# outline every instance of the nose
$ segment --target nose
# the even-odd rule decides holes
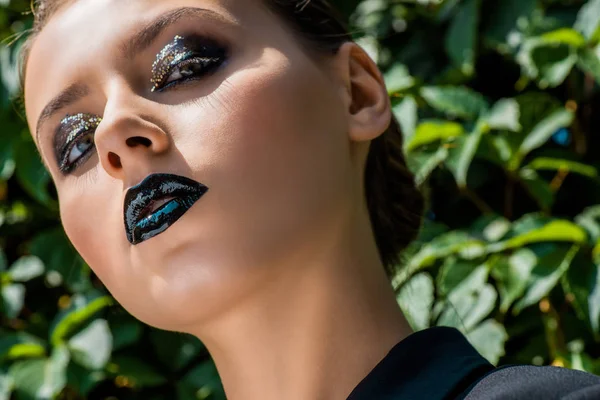
[[[112,97],[106,105],[103,118],[94,135],[95,144],[102,168],[112,177],[123,181],[129,186],[134,185],[152,171],[152,161],[157,157],[169,151],[171,144],[171,139],[161,125],[156,112],[152,112],[152,106],[151,102],[131,93],[127,95],[122,94],[119,98]]]

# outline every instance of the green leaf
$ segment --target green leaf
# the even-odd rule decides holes
[[[63,346],[59,346],[54,348],[52,353],[46,364],[43,383],[36,395],[41,398],[51,398],[62,391],[62,390],[66,384],[66,369],[69,362],[69,351]]]
[[[165,377],[158,372],[152,365],[143,361],[136,357],[118,355],[113,357],[112,364],[113,362],[117,375],[125,377],[132,381],[135,387],[150,387],[162,385],[167,381]]]
[[[578,67],[584,72],[591,75],[597,83],[600,83],[600,61],[598,53],[600,49],[598,46],[594,49],[584,48],[580,50],[578,54],[579,56],[577,63]]]
[[[537,79],[539,88],[555,87],[562,84],[577,62],[578,58],[577,49],[567,44],[561,43],[549,43],[541,37],[533,37],[525,40],[516,57],[517,62],[521,65],[524,75],[532,79]]]
[[[424,121],[417,126],[415,133],[407,144],[405,149],[409,152],[419,147],[438,141],[451,139],[464,134],[464,130],[461,124],[453,122],[432,120],[430,121]]]
[[[416,100],[411,96],[407,96],[399,103],[393,107],[393,113],[400,124],[405,144],[409,141],[415,133],[418,120],[418,106]]]
[[[106,320],[101,319],[97,319],[90,324],[84,329],[70,339],[67,345],[72,355],[74,361],[87,368],[93,370],[97,370],[103,368],[110,358],[112,347],[112,335],[110,329]]]
[[[600,22],[600,0],[589,0],[580,10],[577,16],[577,19],[574,25],[574,28],[583,34],[585,38],[589,40],[593,37],[595,33],[598,29]]]
[[[569,127],[572,122],[574,117],[573,113],[565,109],[559,109],[554,112],[545,118],[536,125],[531,132],[529,132],[520,146],[515,160],[511,162],[512,169],[515,170],[519,167],[522,159],[533,150],[541,146],[549,140],[553,134],[562,128]]]
[[[384,78],[389,95],[390,95],[404,91],[414,86],[415,82],[414,78],[410,74],[409,70],[405,65],[401,64],[395,64],[391,69],[384,74]]]
[[[561,279],[565,293],[569,293],[573,295],[574,302],[573,304],[579,318],[583,320],[588,320],[592,331],[597,334],[600,333],[599,329],[600,317],[600,306],[598,302],[600,298],[598,285],[600,284],[600,266],[594,265],[588,258],[578,257],[573,260],[572,266]]]
[[[466,87],[440,86],[431,86],[427,87],[423,87],[420,92],[421,96],[426,100],[431,107],[451,117],[460,117],[469,120],[474,120],[484,113],[488,110],[488,104],[482,95]]]
[[[420,273],[411,278],[401,289],[397,296],[397,300],[407,319],[413,330],[417,331],[430,327],[431,311],[434,299],[434,286],[432,278],[427,273]]]
[[[501,257],[494,263],[491,273],[498,283],[499,293],[501,298],[500,311],[505,314],[512,304],[525,293],[528,281],[534,268],[538,264],[538,259],[535,253],[527,248],[520,248],[508,257]]]
[[[538,46],[532,49],[531,57],[538,70],[539,84],[540,88],[555,87],[563,83],[577,62],[578,58],[574,49],[567,45],[555,45],[551,46]]]
[[[495,365],[497,364],[501,356],[505,354],[504,345],[508,338],[508,335],[503,325],[492,319],[488,319],[472,330],[466,335],[467,339],[475,348],[479,353],[491,363]]]
[[[480,4],[480,0],[466,0],[460,5],[457,13],[453,19],[446,36],[445,47],[450,59],[456,67],[462,71],[462,73],[468,76],[472,75],[474,71],[475,52],[477,41],[477,34],[478,20]]]
[[[52,399],[61,392],[66,383],[66,370],[69,360],[69,354],[67,349],[63,346],[54,349],[53,353],[49,359],[44,359],[20,361],[13,364],[9,370],[9,374],[13,381],[17,393],[30,399]]]
[[[12,392],[14,383],[13,382],[12,378],[8,375],[4,375],[0,373],[0,400],[10,400],[10,396]]]
[[[71,307],[56,317],[53,328],[50,333],[50,340],[52,344],[56,346],[65,342],[68,336],[78,329],[83,324],[89,320],[93,315],[114,303],[113,299],[109,296],[95,295],[90,298],[86,298],[81,295],[73,295]]]
[[[496,242],[502,239],[509,231],[511,227],[511,223],[506,218],[502,217],[493,217],[493,219],[487,224],[483,228],[482,232],[485,239],[490,242]]]
[[[38,391],[42,386],[45,379],[45,373],[47,362],[44,358],[37,360],[29,360],[16,362],[11,367],[9,371],[9,376],[14,383],[15,391],[20,395],[27,399],[44,399],[44,397],[38,397]]]
[[[419,186],[423,185],[434,170],[444,163],[448,157],[449,153],[445,146],[441,146],[434,152],[416,152],[412,153],[407,156],[407,162],[415,176],[415,183]]]
[[[462,249],[467,248],[473,245],[485,245],[481,241],[473,238],[465,232],[457,231],[453,231],[438,236],[429,242],[423,245],[419,251],[407,260],[405,267],[399,270],[397,275],[392,280],[393,287],[397,290],[414,274],[422,269],[432,265],[437,260],[442,259],[454,254],[459,253]]]
[[[450,256],[452,257],[447,257],[438,274],[437,279],[437,287],[440,295],[447,296],[456,288],[482,264],[479,262],[468,260],[463,260]]]
[[[577,31],[573,29],[567,28],[561,28],[556,30],[544,33],[540,37],[545,43],[554,44],[566,44],[573,47],[577,48],[585,46],[585,38]]]
[[[472,328],[492,311],[495,305],[497,294],[493,287],[487,283],[488,273],[488,266],[484,264],[476,268],[457,285],[447,297],[447,304],[445,308],[437,322],[437,325],[448,326],[452,326],[457,328],[464,332],[468,332]]]
[[[598,240],[600,240],[600,205],[597,205],[586,208],[582,213],[575,217],[575,222],[580,226],[584,228],[590,237],[590,241],[592,245],[595,245]]]
[[[12,281],[17,282],[26,282],[37,277],[41,276],[44,272],[44,264],[38,257],[34,256],[23,256],[14,263],[8,271],[8,275]]]
[[[562,276],[569,268],[573,259],[581,247],[575,244],[566,251],[559,251],[558,254],[553,253],[543,258],[532,271],[524,297],[516,303],[513,312],[515,315],[525,308],[540,301],[545,296],[556,286]]]
[[[45,356],[45,348],[41,340],[29,334],[22,332],[10,334],[0,334],[0,362],[7,360],[15,360],[21,358],[37,358]]]
[[[1,287],[1,294],[3,302],[3,307],[5,315],[9,318],[16,318],[20,313],[24,305],[25,293],[25,286],[21,284],[12,284]]]
[[[484,132],[482,125],[478,123],[474,131],[469,134],[462,145],[454,149],[450,154],[456,156],[456,163],[454,168],[454,164],[448,163],[448,166],[454,175],[458,186],[464,189],[467,185],[467,180],[469,169],[481,142]]]
[[[535,159],[526,166],[536,170],[549,170],[556,171],[561,170],[567,172],[571,172],[594,178],[599,177],[596,168],[588,165],[563,159],[541,157]]]
[[[501,99],[494,104],[489,112],[485,117],[485,121],[491,129],[504,130],[508,130],[514,132],[519,132],[522,128],[519,121],[520,115],[520,107],[518,102],[514,99],[504,98],[506,99]]]
[[[589,317],[592,329],[594,333],[598,336],[600,333],[600,263],[596,262],[595,265],[595,279],[592,278],[592,289],[589,293],[588,299],[589,311]]]
[[[488,251],[493,252],[497,252],[515,248],[519,248],[529,244],[541,242],[568,242],[576,244],[582,244],[586,242],[587,236],[585,231],[577,225],[567,220],[556,220],[550,222],[542,227],[520,234],[505,241],[488,245]]]

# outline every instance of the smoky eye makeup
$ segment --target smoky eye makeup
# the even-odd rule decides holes
[[[151,78],[150,83],[152,92],[161,91],[193,79],[198,79],[212,72],[226,60],[228,48],[214,39],[204,36],[194,34],[188,36],[176,35],[171,42],[166,45],[157,55],[151,69]]]
[[[67,115],[60,123],[57,129],[54,142],[54,148],[57,164],[60,171],[64,174],[71,172],[79,165],[83,163],[91,155],[94,145],[94,132],[103,119],[92,114],[84,113],[79,113],[72,115]]]

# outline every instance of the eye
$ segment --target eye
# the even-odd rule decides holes
[[[206,74],[219,65],[221,60],[218,58],[196,57],[191,59],[185,60],[174,66],[159,90],[163,90],[177,83],[194,78],[200,77]]]
[[[75,143],[71,148],[67,157],[67,161],[69,164],[73,164],[85,154],[88,150],[94,146],[94,137],[93,133],[88,133],[81,136]]]
[[[213,40],[204,37],[184,39],[182,36],[177,35],[171,43],[161,50],[152,66],[152,77],[151,82],[153,85],[151,91],[163,91],[168,88],[175,86],[189,80],[198,79],[211,72],[221,65],[225,59],[226,55],[226,49]]]
[[[63,149],[59,153],[58,162],[59,168],[63,174],[67,174],[75,170],[77,166],[82,165],[92,153],[94,146],[94,134],[97,127],[101,121],[101,118],[93,116],[89,114],[77,114],[72,116],[67,116],[61,123],[60,129],[65,129],[68,134]]]

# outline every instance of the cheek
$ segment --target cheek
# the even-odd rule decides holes
[[[212,195],[221,212],[209,214],[210,222],[205,223],[214,229],[211,237],[219,243],[230,246],[234,243],[239,250],[237,254],[247,263],[252,256],[258,264],[280,251],[282,255],[290,251],[290,245],[302,236],[314,235],[342,209],[343,194],[348,192],[350,169],[346,122],[340,101],[330,83],[309,61],[271,57],[267,54],[260,64],[241,70],[232,76],[212,95],[204,100],[193,118],[188,114],[185,125],[201,127],[192,144],[185,141],[181,147],[187,160],[202,160],[204,164],[197,167],[213,190]],[[230,247],[223,253],[233,256]]]
[[[67,235],[78,252],[108,288],[112,287],[111,283],[115,278],[115,271],[123,270],[123,255],[126,250],[123,246],[124,231],[120,217],[120,208],[118,202],[118,196],[114,196],[117,191],[111,189],[109,182],[90,182],[84,187],[78,184],[69,185],[68,189],[59,192],[61,221]]]

